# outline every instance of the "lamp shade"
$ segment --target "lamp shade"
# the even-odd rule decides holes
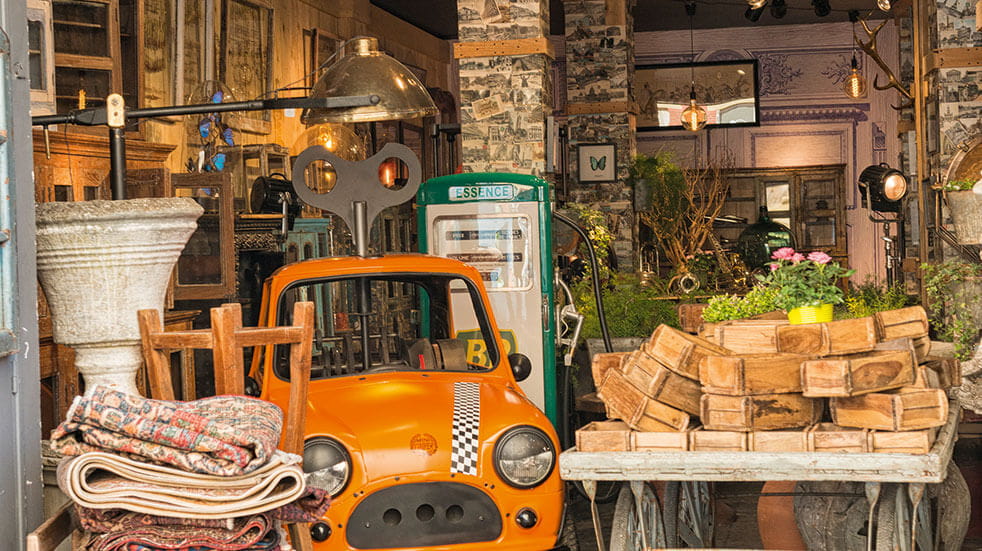
[[[383,120],[412,118],[435,115],[438,111],[431,97],[417,77],[405,66],[393,58],[379,51],[377,39],[368,37],[361,37],[350,40],[344,47],[345,51],[341,58],[328,68],[316,82],[311,93],[311,97],[335,97],[377,95],[380,99],[379,104],[345,109],[311,109],[304,114],[303,122],[308,125],[330,122],[367,122]]]

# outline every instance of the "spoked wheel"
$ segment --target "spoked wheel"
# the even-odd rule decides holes
[[[713,547],[715,522],[715,502],[710,483],[702,481],[671,481],[665,486],[664,505],[664,517],[667,547],[672,548],[686,547],[695,548],[708,548]]]
[[[914,512],[907,490],[908,485],[890,484],[883,491],[878,504],[875,549],[879,551],[916,551],[911,538],[912,530],[916,523],[916,549],[922,551],[934,550],[934,544],[930,503],[928,499],[922,499]]]
[[[612,502],[619,497],[619,491],[622,486],[620,481],[597,481],[597,487],[595,499],[596,503],[600,504],[604,504]],[[582,481],[572,481],[572,484],[578,493],[589,502],[589,497],[583,487]]]
[[[635,496],[630,484],[622,484],[615,507],[610,540],[610,551],[644,551],[650,548],[665,548],[666,544],[664,527],[657,497],[647,483],[634,482],[635,487],[640,489],[640,496]],[[637,504],[640,500],[640,510]]]

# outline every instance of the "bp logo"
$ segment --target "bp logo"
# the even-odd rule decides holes
[[[482,333],[479,329],[456,332],[456,338],[465,340],[467,344],[466,355],[466,361],[469,363],[483,366],[490,367],[490,363],[487,353],[487,345]],[[502,352],[505,357],[512,353],[518,352],[517,340],[514,331],[510,330],[503,330],[499,332],[504,343],[505,350]]]

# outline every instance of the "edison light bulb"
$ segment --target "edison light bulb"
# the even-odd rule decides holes
[[[844,88],[846,95],[852,98],[856,98],[865,97],[867,85],[865,78],[859,73],[856,57],[854,56],[852,60],[850,73],[846,78],[844,82]]]
[[[706,123],[706,113],[705,109],[698,105],[693,92],[690,97],[690,104],[681,114],[681,125],[687,130],[695,132],[703,128]]]

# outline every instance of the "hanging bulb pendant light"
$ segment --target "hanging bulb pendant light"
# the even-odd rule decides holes
[[[848,15],[852,23],[853,37],[853,53],[851,61],[851,69],[843,84],[844,91],[848,97],[855,99],[866,96],[867,84],[866,79],[859,71],[855,48],[856,39],[855,26],[859,16],[858,11],[851,10]]]
[[[867,86],[866,79],[859,73],[857,60],[854,54],[851,63],[851,70],[844,83],[844,89],[847,96],[854,99],[864,97],[866,94]]]
[[[694,81],[694,65],[690,65],[691,75],[690,100],[689,106],[683,110],[680,117],[682,127],[687,130],[694,132],[700,130],[705,126],[707,118],[705,109],[699,105],[696,100]],[[690,51],[692,63],[695,61],[693,31],[693,19],[696,5],[694,1],[688,1],[685,5],[686,12],[689,17],[690,29]]]
[[[684,129],[695,132],[703,128],[706,123],[706,112],[704,108],[697,104],[694,88],[690,90],[690,105],[681,112],[681,123]]]

